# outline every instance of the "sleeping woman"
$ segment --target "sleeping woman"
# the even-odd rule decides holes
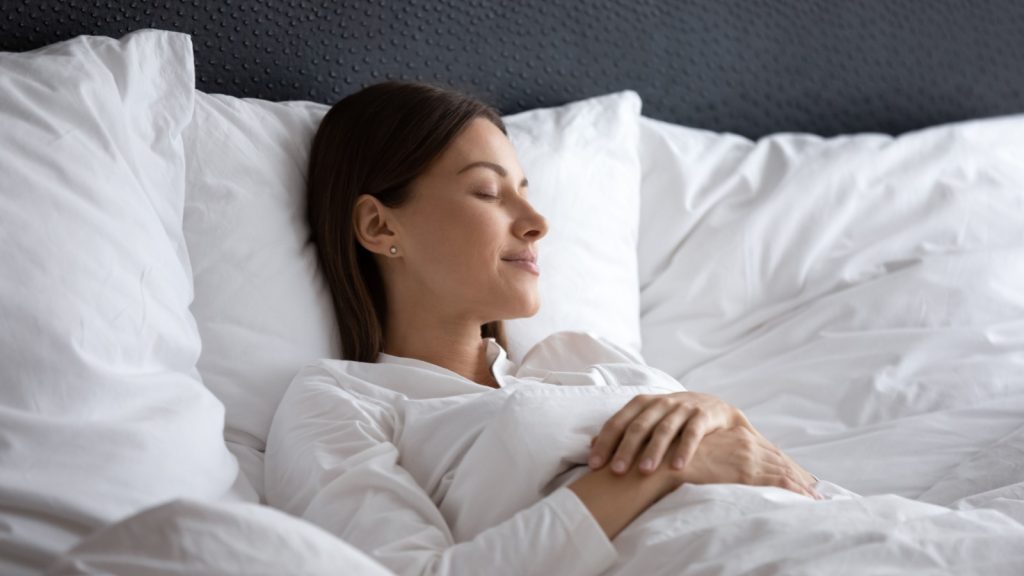
[[[323,119],[313,144],[308,177],[308,220],[336,311],[345,360],[324,359],[299,371],[275,414],[266,454],[267,503],[309,520],[353,544],[398,574],[598,574],[614,566],[623,549],[616,538],[643,521],[645,512],[684,485],[735,484],[769,487],[777,496],[813,504],[828,488],[759,434],[739,410],[709,395],[685,391],[677,381],[598,335],[580,332],[555,333],[536,345],[516,364],[507,355],[502,320],[532,316],[539,309],[538,284],[548,223],[530,204],[528,183],[498,113],[468,95],[423,84],[391,82],[371,86],[338,102]]]

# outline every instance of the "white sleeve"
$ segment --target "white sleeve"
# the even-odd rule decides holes
[[[308,520],[353,545],[400,575],[494,574],[525,575],[595,575],[609,567],[617,557],[616,550],[592,515],[569,488],[560,488],[533,505],[465,542],[455,543],[444,518],[427,493],[399,463],[400,455],[392,440],[398,423],[394,408],[384,401],[343,390],[325,369],[309,365],[298,374],[282,400],[273,421],[266,450],[266,493],[268,504]]]

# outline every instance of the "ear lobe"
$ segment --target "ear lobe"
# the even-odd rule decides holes
[[[371,252],[384,255],[389,247],[395,244],[395,233],[390,227],[388,222],[390,215],[387,209],[375,198],[367,194],[362,194],[357,199],[353,215],[354,230],[358,241],[365,248]]]

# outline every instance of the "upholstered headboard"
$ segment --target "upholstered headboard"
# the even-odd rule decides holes
[[[757,136],[780,131],[807,131],[825,135],[864,131],[899,132],[943,122],[1024,111],[1024,2],[1013,0],[451,0],[358,1],[260,0],[125,1],[91,0],[1,0],[0,51],[22,51],[81,34],[119,36],[136,28],[152,27],[187,32],[193,36],[198,87],[203,91],[276,100],[302,99],[330,103],[367,84],[388,79],[417,79],[446,83],[478,95],[507,114],[631,87],[641,94],[644,115],[691,126]]]

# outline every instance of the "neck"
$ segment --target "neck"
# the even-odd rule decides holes
[[[481,335],[481,323],[474,320],[460,320],[431,317],[421,307],[418,312],[402,314],[397,310],[389,310],[388,321],[385,330],[384,352],[392,355],[422,360],[450,370],[481,385],[497,387],[487,356],[486,342]]]

